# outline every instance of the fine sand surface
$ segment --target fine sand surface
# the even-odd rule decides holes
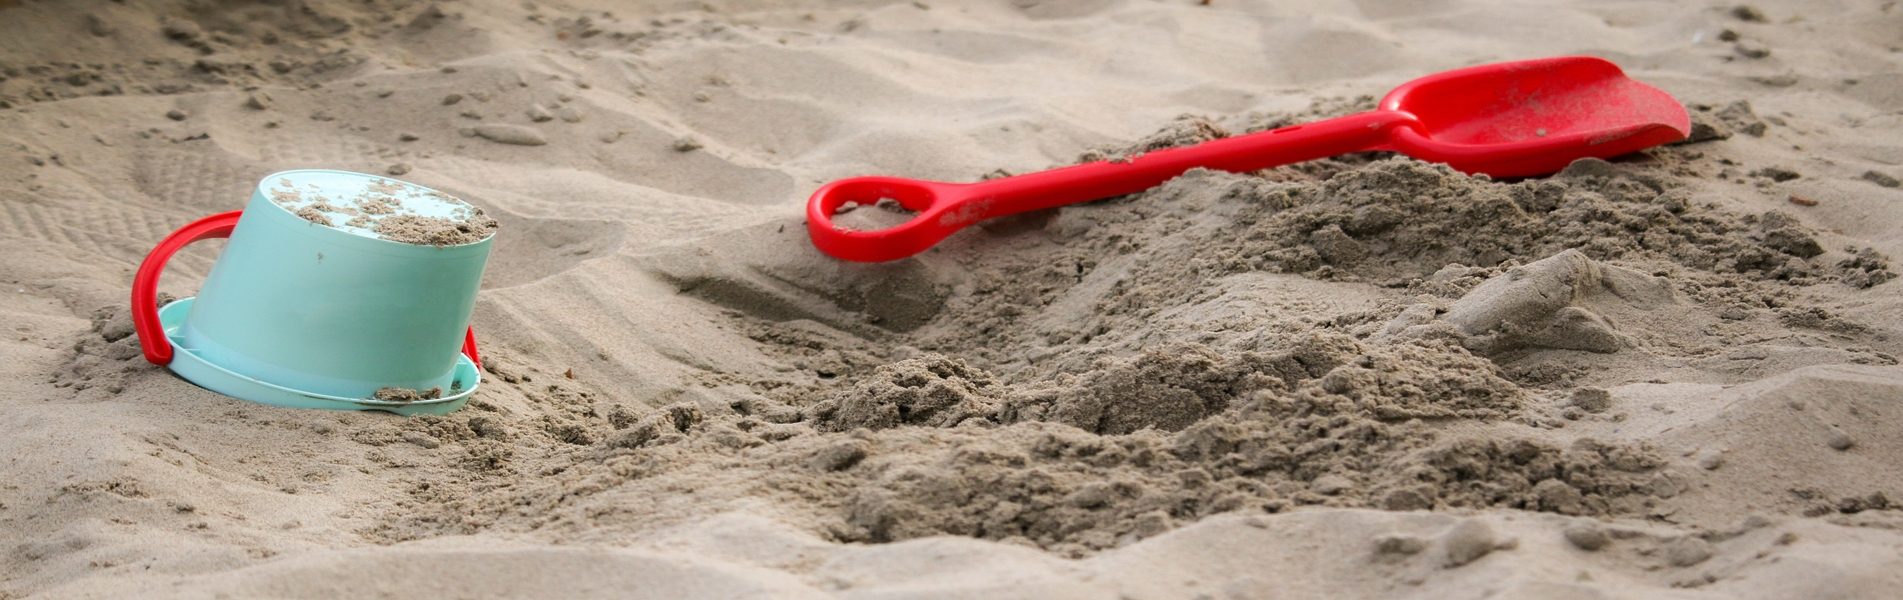
[[[976,0],[969,2],[408,2],[0,1],[0,597],[329,597],[1898,598],[1903,588],[1903,266],[1903,7],[1889,1],[1659,2]],[[500,224],[475,318],[489,372],[468,408],[441,418],[279,409],[222,398],[142,361],[126,312],[132,268],[163,235],[197,217],[238,208],[266,173],[329,167],[399,176],[467,199]],[[1502,183],[1392,156],[1352,156],[1246,175],[1195,171],[1144,194],[986,224],[910,261],[843,265],[809,246],[800,215],[807,193],[830,179],[875,173],[965,182],[1363,110],[1391,86],[1421,74],[1478,63],[1573,53],[1604,56],[1693,106],[1698,139],[1613,162],[1581,161],[1555,177]],[[207,241],[173,259],[162,291],[192,296],[221,244]],[[838,218],[862,226],[905,216],[866,206]]]

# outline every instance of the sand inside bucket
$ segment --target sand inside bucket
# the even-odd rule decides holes
[[[289,173],[268,184],[267,191],[275,204],[310,222],[356,235],[407,244],[443,247],[463,245],[479,242],[493,235],[499,225],[481,209],[445,193],[402,181],[374,176],[335,172],[312,171]]]

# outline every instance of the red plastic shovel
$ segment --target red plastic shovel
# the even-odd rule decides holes
[[[1687,137],[1690,125],[1686,109],[1666,92],[1628,78],[1615,64],[1595,57],[1560,57],[1468,67],[1418,78],[1389,92],[1374,111],[1144,154],[1123,162],[1097,162],[969,184],[886,177],[858,177],[831,182],[815,192],[807,207],[809,235],[820,250],[839,259],[864,262],[889,261],[918,254],[961,228],[987,219],[1143,191],[1196,167],[1241,172],[1360,151],[1396,151],[1424,161],[1442,162],[1464,172],[1513,177],[1549,174],[1582,157],[1609,158]],[[848,201],[868,206],[886,197],[919,214],[903,224],[872,232],[835,226],[831,217]]]

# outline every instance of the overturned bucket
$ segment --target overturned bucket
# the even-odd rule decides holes
[[[449,195],[419,185],[366,174],[327,170],[294,170],[269,175],[256,188],[244,210],[210,216],[185,226],[164,239],[143,262],[134,280],[131,303],[135,326],[147,359],[204,388],[249,401],[288,407],[388,411],[404,414],[443,414],[461,407],[480,382],[479,358],[470,319],[496,224],[479,209]],[[157,281],[168,258],[191,242],[220,237],[230,238],[197,295],[156,307]]]

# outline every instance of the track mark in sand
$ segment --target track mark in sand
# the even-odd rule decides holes
[[[758,207],[725,202],[715,197],[684,195],[639,182],[616,179],[596,173],[561,170],[537,171],[500,179],[496,174],[503,171],[492,161],[445,156],[433,160],[431,167],[443,180],[455,182],[455,188],[438,186],[445,191],[474,201],[490,210],[528,215],[559,215],[564,218],[622,222],[633,226],[665,228],[671,239],[692,232],[711,232],[732,229],[737,222],[757,221],[763,213]]]
[[[57,204],[0,202],[5,218],[0,221],[0,236],[43,241],[57,247],[71,249],[129,263],[140,262],[156,243],[175,228],[197,217],[189,214],[154,211],[136,206],[108,206],[99,201],[76,200]],[[208,253],[194,248],[182,253],[167,267],[176,272],[200,277],[208,271],[211,261]]]
[[[408,158],[410,153],[355,137],[323,136],[295,136],[274,135],[255,142],[260,161],[275,165],[321,165],[327,167],[376,173],[391,162]],[[256,177],[261,177],[266,173],[260,172]]]
[[[524,217],[500,210],[493,210],[488,213],[497,218],[506,234],[497,236],[484,278],[485,285],[492,289],[528,284],[564,273],[589,260],[613,254],[622,247],[627,229],[619,223],[605,221]]]
[[[10,236],[64,243],[72,242],[60,229],[49,224],[44,214],[45,209],[33,204],[7,202],[0,204],[0,208],[4,208],[8,218],[4,221],[0,221],[0,231]]]
[[[880,337],[882,332],[907,332],[927,324],[944,309],[949,290],[931,270],[911,262],[870,265],[850,265],[828,262],[816,268],[807,260],[816,255],[802,229],[767,223],[700,240],[688,250],[669,249],[651,258],[649,269],[684,294],[706,303],[733,311],[743,319],[777,322],[808,319],[863,337]]]
[[[1109,0],[1083,0],[1085,1],[1054,3],[1013,3],[1012,8],[1030,18],[1041,20],[1060,20],[1079,19],[1111,10],[1120,3]]]
[[[132,179],[138,189],[166,204],[184,205],[211,211],[240,209],[249,198],[251,189],[268,171],[262,166],[227,154],[217,156],[211,152],[189,152],[160,148],[139,152]]]

